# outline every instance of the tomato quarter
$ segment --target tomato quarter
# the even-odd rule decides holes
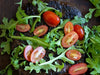
[[[47,33],[48,29],[49,28],[45,25],[40,25],[42,26],[39,26],[35,29],[33,33],[34,35],[38,35],[39,37],[42,36]]]
[[[78,34],[79,38],[79,40],[83,40],[85,32],[84,34],[84,32],[83,28],[79,25],[75,25],[74,27],[74,31]]]
[[[80,63],[78,64],[72,65],[69,69],[69,74],[74,75],[78,75],[86,73],[88,69],[87,66],[87,64],[85,63]]]
[[[38,47],[31,53],[30,60],[31,58],[31,62],[35,63],[40,61],[45,55],[46,54],[46,50],[42,47]]]
[[[47,25],[48,25],[52,27],[56,27],[60,22],[60,18],[53,12],[51,11],[47,11],[43,13],[43,18]]]
[[[67,48],[75,44],[78,39],[78,34],[75,32],[73,31],[69,33],[64,36],[61,43],[63,47]]]
[[[81,56],[81,53],[79,51],[75,50],[69,50],[66,52],[66,56],[70,59],[75,61],[80,60]]]
[[[20,32],[26,32],[30,30],[30,25],[28,24],[24,25],[26,24],[19,24],[21,25],[16,25],[16,30]]]
[[[66,34],[74,30],[74,25],[73,27],[72,21],[71,23],[70,21],[66,23],[64,27],[64,33]]]
[[[31,45],[27,45],[24,50],[24,58],[28,61],[30,61],[30,56],[33,50],[32,46]]]

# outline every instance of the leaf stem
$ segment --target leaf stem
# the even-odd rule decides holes
[[[72,64],[76,63],[74,61],[69,59],[66,57],[65,58],[65,53],[70,49],[66,49],[68,50],[65,50],[62,54],[51,60],[44,63],[39,64],[39,66],[50,64],[51,64],[55,61],[59,59],[61,59],[65,62],[66,61],[67,61],[71,64]],[[64,61],[63,58],[67,60]]]
[[[29,40],[37,42],[43,46],[49,47],[49,44],[43,41],[39,38],[39,39],[34,37],[30,37],[24,36],[23,37],[19,36],[11,36],[11,38],[16,39],[25,40]]]
[[[38,22],[40,18],[37,18],[33,24],[31,29],[30,32],[32,33],[35,28],[36,23]],[[43,10],[42,11],[39,15],[40,17],[45,11],[53,9],[56,10],[54,8],[48,7]]]

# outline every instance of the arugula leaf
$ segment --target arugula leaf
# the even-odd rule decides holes
[[[7,71],[7,75],[12,75],[12,71],[13,72],[10,66]]]
[[[6,41],[1,43],[0,47],[3,48],[2,52],[1,53],[2,55],[7,52],[9,55],[11,51],[10,46],[11,41],[12,43],[12,39],[7,37],[10,36],[14,34],[14,29],[17,23],[17,21],[14,21],[12,18],[9,22],[8,19],[4,17],[2,21],[3,23],[4,24],[0,25],[0,29],[3,29],[1,30],[2,32],[0,36],[1,37],[5,37]],[[8,31],[10,33],[5,33]]]
[[[17,59],[9,58],[11,59],[11,63],[16,70],[19,69],[20,65],[19,64],[19,60]]]
[[[94,16],[96,17],[100,16],[100,9],[97,9]]]
[[[21,61],[26,59],[22,58],[24,57],[20,57],[21,54],[23,54],[24,48],[25,47],[19,46],[15,48],[14,49],[11,54],[13,56],[9,59],[11,59],[11,64],[16,70],[20,68],[21,66],[25,66],[26,65],[26,61]]]
[[[17,58],[16,59],[20,57],[18,56],[24,52],[24,47],[20,46],[19,46],[15,48],[14,49],[11,54],[13,57],[13,58]]]
[[[99,70],[100,64],[99,65],[100,61],[100,59],[99,61],[100,57],[100,41],[99,43],[100,39],[100,34],[99,36],[100,32],[99,33],[100,30],[98,30],[99,28],[99,26],[94,26],[91,30],[89,27],[85,26],[84,27],[85,33],[85,37],[83,41],[79,41],[78,43],[78,47],[79,46],[84,49],[86,53],[88,56],[86,59],[87,64],[88,62],[88,67],[90,68],[91,72],[90,74],[96,75],[100,74],[100,68]]]
[[[57,72],[61,71],[64,66],[63,62],[62,65],[61,65],[57,63],[53,64],[53,62],[59,59],[64,60],[62,61],[67,62],[71,64],[72,64],[76,63],[72,60],[68,59],[65,55],[66,51],[67,51],[71,48],[69,48],[66,50],[60,55],[56,57],[52,57],[54,56],[51,54],[49,56],[51,60],[47,61],[48,62],[43,62],[39,64],[40,63],[36,63],[36,65],[30,62],[29,66],[25,66],[25,70],[24,68],[25,71],[30,70],[30,74],[34,69],[36,72],[37,73],[39,73],[41,69],[45,70],[47,74],[48,72],[48,70],[53,69],[51,70],[56,71],[56,69],[58,69]]]
[[[3,23],[4,24],[0,25],[0,29],[2,29],[2,33],[1,36],[4,37],[7,35],[11,36],[12,35],[14,34],[14,28],[15,28],[17,23],[19,22],[12,19],[9,21],[8,20],[8,19],[4,17],[2,21]],[[6,33],[7,29],[9,32],[9,34]]]
[[[54,50],[52,51],[57,52],[58,55],[62,53],[62,51],[63,53],[65,49],[63,49],[63,47],[61,45],[61,41],[64,35],[63,31],[62,33],[63,30],[63,28],[67,21],[68,23],[69,19],[67,19],[62,22],[64,23],[60,22],[62,23],[57,27],[51,30],[45,37],[46,41],[45,39],[45,42],[50,43],[49,50]],[[62,30],[60,30],[61,28]]]
[[[15,27],[17,23],[17,21],[14,21],[12,18],[8,23],[8,19],[4,17],[2,21],[4,23],[0,25],[0,29],[8,29],[9,30],[15,28]]]
[[[20,8],[22,8],[22,1],[24,0],[20,0],[20,2],[15,3],[20,5]]]
[[[35,17],[40,18],[40,16],[30,16],[26,15],[25,11],[23,10],[21,9],[23,8],[18,7],[18,9],[16,13],[16,17],[18,21],[19,24],[28,24],[28,20],[32,18],[37,18]]]
[[[96,11],[94,16],[96,17],[100,16],[100,0],[89,0],[95,7]]]
[[[38,5],[38,11],[40,12],[46,8],[48,4],[43,2],[44,1],[38,0],[33,0],[32,3],[34,6]]]
[[[86,23],[86,19],[81,17],[75,16],[73,20],[71,21],[74,25],[77,24],[82,24]]]
[[[40,12],[39,16],[40,16],[46,11],[50,10],[54,10],[57,15],[61,17],[62,17],[62,13],[58,10],[54,9],[56,8],[48,7],[46,2],[45,4],[43,1],[39,0],[33,0],[32,3],[35,7],[37,4],[38,8],[39,13]],[[35,28],[36,23],[41,21],[41,18],[37,18],[33,24],[31,29],[30,32],[32,33]]]
[[[33,31],[35,28],[36,23],[41,21],[41,18],[37,18],[34,22],[30,31],[30,32],[34,32]],[[56,9],[55,9],[51,7],[46,7],[44,10],[43,9],[39,15],[40,16],[46,11],[51,10],[55,10],[56,12]],[[57,11],[57,14],[58,12],[60,16],[61,16],[61,12],[59,12]]]
[[[85,15],[86,22],[90,21],[88,20],[92,18],[92,15],[95,10],[95,8],[93,9],[90,8],[89,11],[90,12]]]
[[[12,39],[16,39],[25,40],[29,40],[33,42],[34,42],[34,41],[38,43],[38,45],[43,46],[45,48],[49,46],[49,44],[45,42],[44,43],[44,39],[40,39],[40,38],[34,36],[34,37],[21,36],[11,36]]]
[[[6,34],[6,30],[1,30],[2,32],[0,35],[0,37],[4,37]]]
[[[44,1],[38,0],[33,0],[32,3],[35,7],[37,4],[38,8],[38,11],[41,12],[45,9],[47,10],[48,9],[49,10],[52,9],[56,11],[54,12],[61,17],[62,17],[62,13],[60,11],[55,9],[51,7],[47,7],[48,4],[43,2]],[[49,9],[49,8],[50,8],[50,9]]]
[[[8,37],[6,42],[2,42],[0,46],[2,47],[0,48],[4,48],[3,49],[1,53],[2,55],[7,52],[9,55],[11,51],[10,46],[10,42],[12,42],[12,39],[9,38]]]

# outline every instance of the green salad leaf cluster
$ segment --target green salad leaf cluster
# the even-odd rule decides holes
[[[100,1],[98,0],[90,0],[91,2],[96,8],[90,9],[89,8],[89,13],[86,14],[84,18],[82,17],[75,16],[74,19],[70,20],[71,19],[64,19],[66,20],[61,19],[60,25],[53,29],[49,32],[42,38],[38,38],[37,36],[33,36],[31,37],[27,36],[22,33],[21,32],[19,36],[14,35],[16,27],[16,24],[29,24],[30,19],[31,21],[32,27],[30,31],[31,34],[35,28],[35,24],[36,26],[37,22],[41,22],[41,15],[46,11],[51,10],[55,11],[55,12],[58,16],[62,17],[62,13],[54,8],[46,6],[49,4],[42,2],[44,1],[38,0],[33,0],[32,2],[33,6],[37,6],[38,8],[39,15],[30,15],[32,16],[27,15],[23,9],[22,8],[22,0],[16,4],[19,4],[18,11],[17,9],[16,15],[17,21],[13,19],[12,19],[8,21],[8,19],[4,17],[2,21],[3,23],[4,24],[0,24],[0,28],[2,32],[0,35],[0,38],[5,38],[5,42],[4,40],[0,45],[0,46],[2,49],[1,55],[2,54],[6,53],[10,55],[10,60],[11,60],[10,64],[7,65],[5,69],[1,70],[0,73],[2,75],[5,73],[7,73],[7,75],[12,75],[13,70],[11,69],[13,68],[17,70],[22,67],[24,67],[24,70],[27,71],[28,71],[29,69],[30,73],[34,70],[37,72],[35,73],[40,73],[42,68],[43,71],[44,69],[47,74],[49,70],[52,70],[56,72],[60,72],[64,67],[64,63],[68,63],[73,64],[75,63],[75,61],[68,59],[65,55],[65,54],[68,50],[75,49],[79,51],[83,54],[86,53],[87,56],[86,61],[88,64],[89,69],[90,67],[90,74],[95,75],[99,75],[100,73],[100,59],[99,61],[100,55],[100,25],[96,26],[93,26],[91,29],[86,25],[83,26],[85,33],[85,35],[84,40],[80,41],[77,41],[77,46],[72,46],[67,49],[63,48],[61,44],[61,41],[64,35],[63,29],[65,24],[69,21],[71,21],[74,25],[77,24],[83,25],[84,24],[89,21],[92,17],[93,16],[93,12],[96,10],[95,16],[97,17],[100,16],[100,14],[98,14],[100,9]],[[34,64],[31,62],[26,61],[24,57],[22,56],[24,51],[24,49],[26,46],[26,44],[22,44],[16,47],[12,50],[11,47],[11,42],[13,42],[13,39],[19,40],[23,40],[29,45],[33,46],[34,49],[39,46],[43,46],[46,49],[51,51],[52,50],[48,55],[49,60],[45,60],[43,59],[39,61],[41,62],[36,62],[36,64]],[[62,62],[63,63],[58,63],[57,60],[61,60]],[[52,52],[56,53],[57,54],[56,58]],[[32,20],[33,18],[37,18],[36,19],[33,23]]]
[[[96,17],[100,16],[100,0],[88,0],[96,7],[94,8],[96,11],[94,16]]]

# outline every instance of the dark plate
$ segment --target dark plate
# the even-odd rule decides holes
[[[15,18],[16,13],[18,5],[16,5],[16,2],[20,1],[18,0],[0,0],[0,23],[2,23],[2,21],[3,17],[7,17],[8,19]],[[61,4],[65,4],[66,5],[67,4],[75,7],[78,8],[81,12],[83,16],[87,13],[89,8],[93,8],[93,5],[88,1],[90,0],[58,0]],[[0,54],[0,70],[6,67],[6,65],[10,63],[10,60],[8,55],[6,54],[2,56]],[[100,17],[96,18],[93,17],[88,23],[89,27],[92,27],[94,25],[99,25],[100,23]],[[27,71],[26,73],[25,71],[21,69],[17,71],[14,70],[13,75],[29,75]],[[23,0],[23,4],[26,4],[28,0]],[[43,73],[41,74],[34,74],[33,72],[33,75],[47,75]],[[0,44],[1,42],[2,41],[4,40],[2,39],[0,39]],[[48,1],[53,1],[51,0],[46,1],[47,0],[45,0],[44,1],[48,2]],[[0,51],[1,53],[1,48]],[[51,75],[53,74],[48,74]]]

